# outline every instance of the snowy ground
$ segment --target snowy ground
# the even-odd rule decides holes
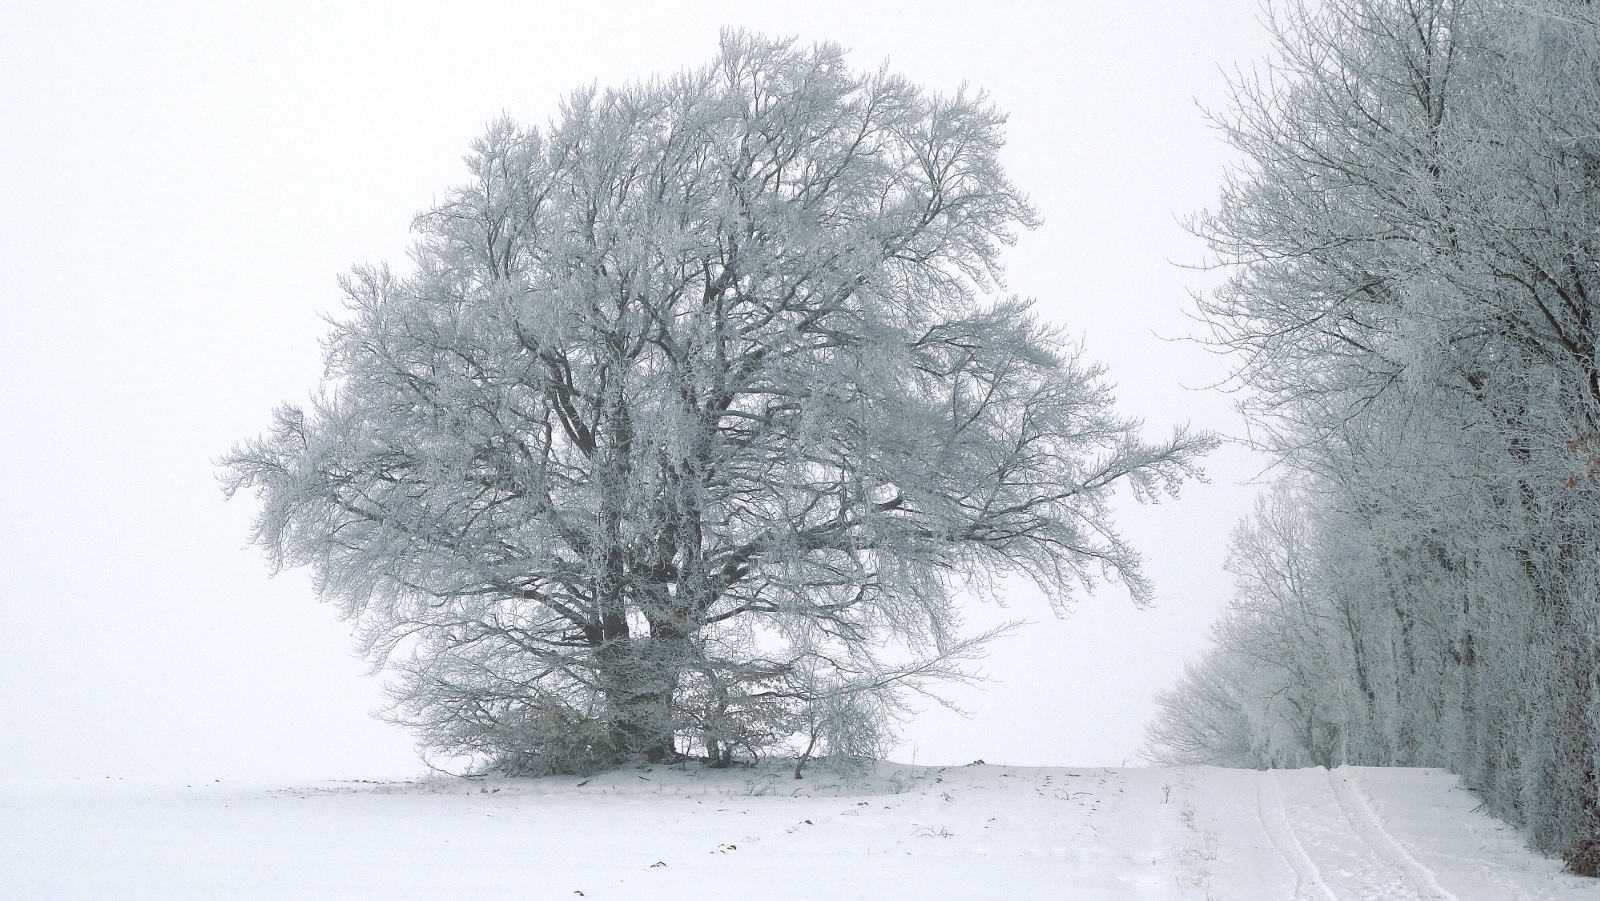
[[[779,772],[630,769],[589,779],[434,781],[405,784],[329,783],[293,790],[241,783],[154,785],[118,781],[0,781],[0,898],[9,899],[546,899],[983,899],[1199,899],[1261,901],[1600,899],[1600,883],[1562,874],[1557,863],[1524,851],[1516,832],[1476,811],[1476,800],[1440,770],[1356,769],[1258,772],[1220,769],[918,768],[885,764],[874,774],[848,779],[818,770],[799,781]]]

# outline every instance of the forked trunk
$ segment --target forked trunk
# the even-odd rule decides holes
[[[686,641],[674,638],[630,638],[611,645],[601,651],[602,688],[618,747],[629,757],[640,757],[651,762],[662,762],[676,757],[676,721],[673,702],[684,670]]]

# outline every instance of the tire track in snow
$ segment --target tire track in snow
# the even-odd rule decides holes
[[[1319,870],[1306,853],[1300,841],[1288,823],[1276,774],[1271,769],[1257,773],[1257,811],[1259,820],[1271,843],[1280,856],[1295,873],[1296,881],[1295,901],[1305,899],[1307,890],[1314,888],[1323,901],[1339,901],[1322,880]]]
[[[1460,901],[1457,897],[1440,886],[1432,872],[1412,857],[1386,829],[1351,780],[1348,766],[1342,766],[1335,770],[1325,770],[1337,801],[1344,811],[1354,830],[1376,853],[1405,874],[1420,898],[1430,901]]]

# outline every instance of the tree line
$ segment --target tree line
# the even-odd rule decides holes
[[[1230,565],[1238,589],[1209,650],[1164,697],[1150,736],[1156,761],[1261,767],[1354,764],[1446,767],[1460,775],[1494,813],[1526,829],[1535,848],[1561,854],[1575,872],[1596,875],[1600,854],[1600,333],[1600,11],[1580,0],[1330,0],[1284,6],[1270,18],[1278,48],[1273,64],[1235,78],[1232,107],[1216,119],[1242,156],[1216,208],[1193,222],[1233,277],[1198,303],[1216,345],[1234,356],[1254,439],[1278,460],[1278,484],[1235,535]]]

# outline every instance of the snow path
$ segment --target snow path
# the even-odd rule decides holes
[[[1394,838],[1385,828],[1352,782],[1348,766],[1327,773],[1336,797],[1358,833],[1382,857],[1405,873],[1419,896],[1429,901],[1460,901],[1455,896],[1441,888],[1433,873],[1416,861]]]
[[[1477,800],[1438,770],[1340,768],[1263,772],[1211,768],[1123,769],[886,766],[852,781],[818,771],[798,781],[783,772],[624,770],[589,779],[446,781],[391,785],[335,783],[289,790],[258,783],[135,784],[115,780],[54,782],[0,781],[0,898],[10,900],[140,899],[659,899],[663,901],[771,899],[1153,901],[1600,901],[1600,883],[1562,874],[1558,863],[1524,851],[1514,831],[1475,810]]]
[[[1362,818],[1341,792],[1338,783],[1325,768],[1280,771],[1275,775],[1283,789],[1286,820],[1322,876],[1324,885],[1335,901],[1371,898],[1389,901],[1443,901],[1421,893],[1410,873],[1396,860],[1392,849],[1382,846],[1375,837],[1373,825]]]
[[[1295,901],[1307,898],[1312,891],[1322,901],[1339,901],[1322,881],[1321,874],[1306,853],[1298,838],[1288,825],[1276,774],[1272,770],[1258,774],[1258,813],[1263,827],[1275,848],[1295,873],[1297,878]]]

